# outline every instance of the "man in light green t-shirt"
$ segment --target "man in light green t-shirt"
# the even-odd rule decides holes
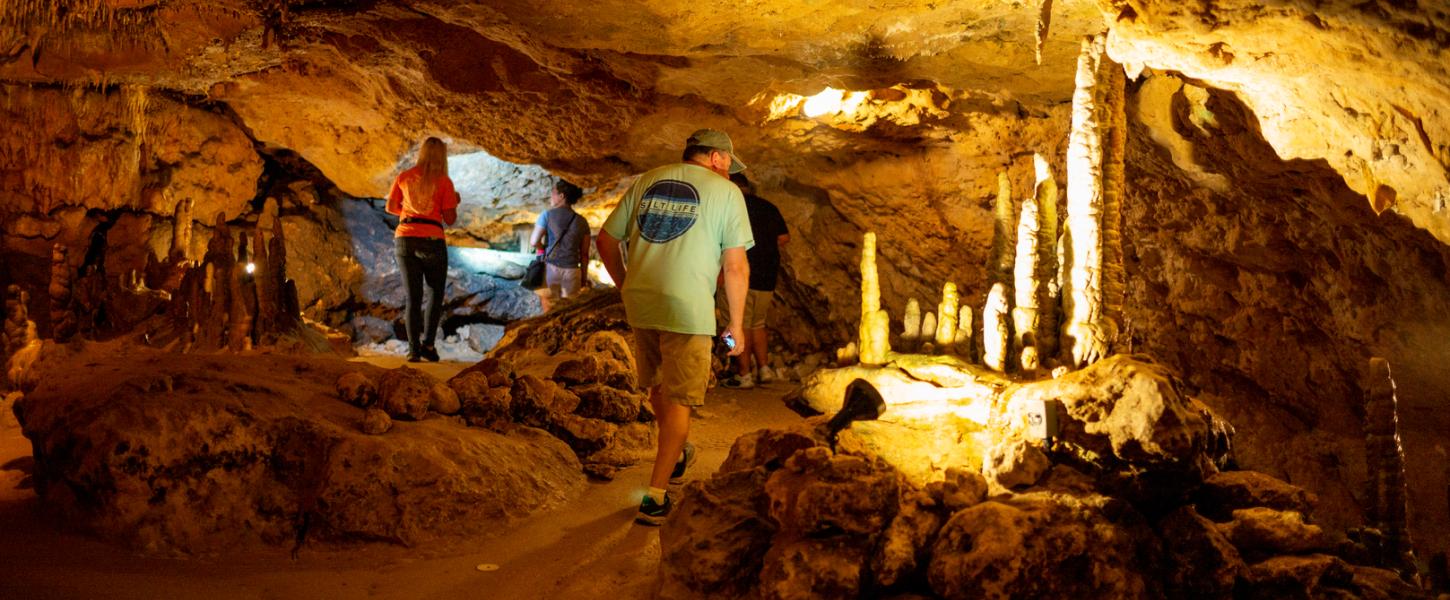
[[[717,332],[714,311],[716,281],[723,268],[730,321],[725,330],[736,340],[743,340],[743,311],[750,273],[745,251],[754,245],[743,195],[727,176],[746,167],[734,154],[730,138],[721,132],[703,128],[687,139],[682,163],[658,167],[638,177],[605,223],[597,239],[600,259],[620,289],[634,337],[639,384],[647,389],[659,428],[657,455],[648,491],[639,508],[637,522],[661,525],[673,507],[665,488],[668,482],[680,480],[693,458],[693,448],[686,444],[691,406],[702,406],[710,367],[711,337]],[[744,346],[736,345],[730,355],[740,355]]]

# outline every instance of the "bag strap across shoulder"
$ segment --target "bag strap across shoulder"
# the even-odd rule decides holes
[[[563,231],[559,236],[558,239],[560,239],[569,232],[572,228],[573,223],[577,220],[578,214],[571,210],[571,216]],[[557,240],[545,255],[545,261],[552,257],[553,252],[558,246]]]

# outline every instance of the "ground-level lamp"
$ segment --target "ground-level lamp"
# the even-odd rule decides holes
[[[886,409],[886,403],[877,389],[866,380],[858,378],[852,381],[846,389],[842,407],[830,420],[827,425],[827,438],[833,447],[839,432],[855,421],[874,420],[880,417]]]

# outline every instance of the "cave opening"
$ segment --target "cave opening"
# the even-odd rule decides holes
[[[0,595],[7,597],[380,597],[457,596],[600,598],[639,594],[664,598],[1275,597],[1435,598],[1450,591],[1450,464],[1445,455],[1450,364],[1450,130],[1445,15],[1421,2],[1216,3],[1190,11],[1162,0],[804,4],[770,0],[733,7],[729,18],[663,1],[540,2],[33,0],[0,11],[0,531]],[[716,335],[745,301],[749,346],[766,339],[764,356],[735,363],[721,348],[652,350],[642,302],[711,311]],[[435,343],[409,338],[401,232],[442,243],[444,294]],[[405,182],[433,136],[444,142],[457,220],[410,202],[440,189]],[[547,266],[542,290],[525,288],[541,226],[545,249],[583,232],[578,263]],[[747,252],[746,265],[778,275],[732,300],[734,251],[772,241],[778,263]],[[674,261],[654,226],[695,221],[670,235],[710,235],[706,262]],[[666,168],[688,171],[658,205],[643,201]],[[565,298],[548,286],[555,268],[576,270],[581,289]],[[667,383],[672,368],[705,390],[703,406]],[[706,216],[738,196],[748,228]],[[621,292],[608,273],[621,239],[628,276]],[[720,183],[733,160],[744,163],[751,188]],[[388,214],[395,181],[410,219]],[[579,187],[577,202],[563,202],[559,181]]]

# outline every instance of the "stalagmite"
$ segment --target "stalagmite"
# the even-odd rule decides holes
[[[1050,25],[1053,0],[1042,0],[1039,9],[1039,14],[1035,30],[1035,56],[1036,64],[1041,65],[1043,48],[1048,36]]]
[[[998,371],[1004,371],[1009,348],[1010,338],[1009,304],[1008,300],[1009,292],[1007,286],[1002,283],[996,283],[992,287],[988,295],[983,311],[983,361],[986,366]]]
[[[193,207],[193,201],[189,199],[184,199],[176,203],[173,224],[173,231],[171,256],[176,257],[183,261],[191,261],[191,246],[193,223],[192,213]]]
[[[992,249],[988,269],[988,283],[1010,282],[1013,274],[1016,222],[1015,209],[1011,194],[1010,180],[1004,170],[998,174],[998,191],[994,205],[994,225]]]
[[[1369,502],[1367,513],[1369,522],[1383,534],[1382,546],[1376,549],[1380,563],[1404,571],[1414,571],[1413,549],[1407,523],[1408,497],[1404,467],[1404,456],[1398,429],[1398,408],[1395,385],[1388,362],[1384,358],[1374,357],[1369,360],[1368,377],[1365,384],[1365,428],[1367,463],[1369,470],[1367,495]]]
[[[51,337],[59,342],[67,341],[76,333],[77,327],[76,315],[73,309],[73,274],[69,263],[68,250],[64,245],[57,243],[52,246],[50,280],[48,288]]]
[[[254,228],[252,239],[252,255],[251,262],[254,266],[248,279],[255,291],[254,299],[248,304],[251,315],[252,339],[257,343],[265,343],[271,340],[269,336],[274,330],[270,317],[275,313],[274,300],[276,296],[271,278],[266,275],[270,272],[268,264],[267,246],[260,220],[258,226]]]
[[[922,332],[935,331],[937,327],[937,318],[934,312],[926,312],[922,319]],[[923,335],[922,342],[923,347],[927,346],[931,346],[932,350],[936,348],[933,335]]]
[[[7,287],[5,303],[6,318],[0,333],[0,347],[5,353],[5,382],[13,389],[26,390],[32,382],[29,376],[31,368],[39,357],[41,343],[34,322],[28,318],[29,293],[14,284]]]
[[[209,349],[221,348],[227,344],[226,333],[230,325],[230,313],[233,273],[236,261],[233,254],[231,234],[223,216],[218,214],[204,260],[208,269],[206,288],[210,304],[207,309],[208,317],[201,325],[199,336],[202,345]]]
[[[938,319],[935,329],[935,344],[938,351],[947,353],[952,352],[955,341],[960,301],[957,287],[954,282],[948,282],[944,284],[942,301],[939,305],[937,313]]]
[[[1113,78],[1100,76],[1104,65],[1117,69],[1104,55],[1105,36],[1100,34],[1085,41],[1077,69],[1067,160],[1067,211],[1064,254],[1066,274],[1062,294],[1063,309],[1067,319],[1062,330],[1062,346],[1069,352],[1072,365],[1080,367],[1094,362],[1107,355],[1118,326],[1105,311],[1103,277],[1104,150],[1102,112],[1099,105],[1104,87],[1098,83]]]
[[[875,366],[884,364],[889,350],[889,317],[885,311],[880,308],[880,291],[876,260],[876,237],[874,232],[867,232],[864,237],[861,260],[862,310],[859,331],[859,357],[861,364]]]
[[[243,266],[233,270],[229,295],[227,346],[234,351],[244,351],[252,348],[252,338],[256,301],[256,293],[253,278],[246,266],[252,263],[248,251],[248,237],[240,234],[238,242],[237,264]]]
[[[919,303],[916,298],[910,298],[906,306],[903,318],[903,332],[901,337],[904,351],[911,351],[915,350],[922,336],[922,317]]]
[[[1034,195],[1023,202],[1018,232],[1014,282],[1015,305],[1012,311],[1014,338],[1012,347],[1021,351],[1031,346],[1036,348],[1032,357],[1034,362],[1044,356],[1053,356],[1056,349],[1056,302],[1054,281],[1057,271],[1057,249],[1056,212],[1057,188],[1046,159],[1037,153],[1034,158],[1036,181]],[[1023,369],[1032,370],[1037,367],[1023,364]]]
[[[959,310],[957,325],[953,345],[956,352],[969,362],[976,360],[973,313],[970,306],[963,304]]]

